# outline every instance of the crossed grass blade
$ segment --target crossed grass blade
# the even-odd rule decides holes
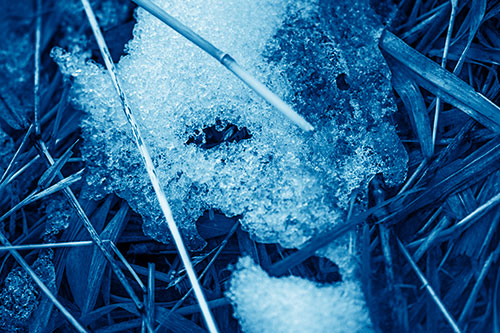
[[[86,14],[99,47],[102,56],[111,79],[118,95],[127,120],[131,127],[135,143],[143,159],[144,164],[164,216],[166,220],[179,253],[199,303],[205,321],[210,332],[218,332],[215,322],[209,308],[185,246],[182,237],[176,224],[173,218],[171,210],[162,187],[160,183],[148,149],[144,142],[140,131],[134,116],[129,106],[125,93],[117,76],[117,72],[112,59],[108,48],[98,24],[97,20],[88,0],[81,0]],[[153,330],[150,322],[147,329]]]

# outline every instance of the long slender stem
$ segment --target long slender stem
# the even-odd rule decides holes
[[[9,163],[9,164],[3,173],[1,178],[0,179],[0,189],[8,175],[12,169],[17,158],[24,147],[24,146],[28,140],[33,130],[33,126],[31,125],[26,132],[20,144]]]
[[[40,55],[41,33],[41,29],[42,23],[41,19],[42,15],[42,0],[37,0],[36,3],[37,12],[36,15],[36,21],[35,44],[34,61],[35,65],[34,76],[34,119],[35,131],[36,135],[40,135],[39,113],[40,109],[40,86],[39,82],[40,72]]]
[[[397,236],[396,240],[401,251],[408,261],[422,283],[424,288],[428,291],[431,297],[437,305],[450,325],[453,331],[457,333],[460,333],[461,331],[456,322],[452,316],[441,301],[434,290],[430,285],[428,281],[405,247],[401,242]]]
[[[155,322],[155,268],[155,264],[153,263],[149,263],[148,266],[148,279],[147,302],[147,314],[150,322],[153,323]]]
[[[71,242],[50,243],[38,244],[32,244],[18,245],[0,246],[0,251],[21,250],[29,250],[38,249],[53,248],[72,247],[76,247],[89,246],[95,244],[91,241],[75,241]]]
[[[230,231],[221,243],[219,247],[214,255],[202,272],[200,275],[200,279],[202,279],[209,269],[212,266],[216,259],[222,251],[227,244],[230,237],[235,233],[237,228],[239,224],[240,223],[236,222],[235,223]],[[176,311],[183,303],[191,293],[193,291],[192,288],[188,290],[188,292],[170,309],[169,313]]]
[[[140,131],[134,116],[130,108],[125,94],[117,75],[116,69],[94,13],[88,0],[81,0],[95,37],[105,64],[114,86],[118,94],[125,115],[132,129],[134,140],[143,159],[147,172],[168,225],[180,256],[185,268],[200,306],[205,321],[210,332],[218,332],[216,325],[209,308],[193,267],[189,255],[185,246],[178,228],[175,222],[165,194],[161,185],[149,152],[147,147],[144,142]]]
[[[441,65],[442,68],[446,68],[447,59],[448,55],[450,42],[454,24],[456,15],[457,5],[457,0],[451,0],[451,11],[445,43]],[[432,138],[432,142],[433,152],[435,145],[437,136],[439,116],[442,104],[441,99],[437,96],[436,102],[434,119],[433,126]]]
[[[111,268],[129,295],[139,311],[143,311],[143,305],[139,300],[125,276],[117,265],[112,256],[105,246],[103,241],[93,226],[88,217],[70,188],[66,187],[63,192],[71,206],[76,212],[93,241],[102,252],[109,263]],[[53,158],[50,154],[44,142],[40,139],[35,142],[35,147],[39,153],[39,154],[50,167],[55,163]],[[58,178],[62,178],[62,176],[59,172]]]
[[[131,0],[134,2],[190,41],[217,60],[230,71],[265,100],[280,111],[299,127],[306,131],[311,131],[315,128],[280,98],[239,65],[230,55],[220,50],[179,21],[170,15],[150,0]]]

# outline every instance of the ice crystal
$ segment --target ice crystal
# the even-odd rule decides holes
[[[407,157],[388,119],[394,108],[390,93],[389,73],[377,48],[377,38],[381,26],[364,1],[353,3],[346,1],[223,1],[155,1],[169,12],[231,55],[291,104],[316,127],[315,133],[304,133],[258,97],[216,62],[144,10],[139,9],[133,38],[126,47],[127,54],[117,64],[118,72],[151,152],[175,218],[193,248],[203,244],[195,229],[195,221],[206,209],[216,208],[228,216],[242,215],[241,224],[257,241],[278,242],[286,247],[296,247],[317,233],[341,221],[353,191],[365,187],[370,177],[382,171],[388,181],[395,183],[404,179]],[[87,182],[95,195],[115,191],[143,216],[145,233],[160,241],[169,241],[169,232],[159,210],[140,157],[131,139],[131,133],[107,74],[102,67],[82,56],[56,49],[53,54],[65,74],[72,77],[74,102],[89,113],[83,125],[83,156],[88,166]],[[208,145],[207,136],[211,127],[222,139],[219,145]],[[229,140],[236,130],[244,129],[248,132],[239,139]]]
[[[230,281],[230,287],[227,294],[235,309],[234,316],[238,319],[243,331],[247,333],[259,333],[328,332],[334,333],[349,332],[373,332],[364,298],[359,286],[355,282],[350,281],[329,285],[323,285],[298,277],[270,277],[248,257],[240,259]]]

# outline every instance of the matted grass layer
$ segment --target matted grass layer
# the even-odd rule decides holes
[[[410,157],[410,177],[401,188],[387,188],[380,178],[375,178],[370,185],[370,207],[368,211],[353,210],[345,224],[317,237],[299,251],[286,250],[275,244],[258,244],[238,227],[237,219],[229,219],[216,211],[208,211],[197,223],[199,234],[209,243],[204,250],[190,254],[221,332],[233,332],[239,329],[224,293],[230,273],[226,268],[243,255],[249,255],[272,275],[291,274],[330,284],[342,278],[334,264],[314,256],[315,251],[351,229],[357,232],[361,249],[361,273],[364,290],[374,323],[382,331],[498,331],[500,272],[497,263],[500,252],[498,230],[500,193],[500,143],[498,139],[500,86],[498,75],[500,40],[500,4],[495,1],[402,1],[393,4],[377,2],[376,7],[382,12],[393,12],[387,19],[388,28],[381,38],[380,46],[393,73],[393,85],[400,108],[395,120]],[[38,24],[36,4],[12,4],[1,14],[4,23],[16,27],[5,40],[19,39],[2,57],[17,57],[4,62],[8,69],[0,75],[0,125],[15,144],[0,181],[1,259],[2,299],[0,303],[0,326],[2,330],[43,330],[68,331],[71,326],[106,332],[141,330],[147,323],[176,332],[204,331],[204,325],[181,263],[174,247],[153,241],[143,235],[140,217],[131,211],[124,201],[113,195],[94,202],[79,198],[82,185],[79,172],[84,166],[79,156],[79,113],[68,104],[68,82],[64,82],[49,56],[51,47],[76,42],[78,34],[89,40],[76,43],[88,48],[99,62],[99,56],[78,0],[63,8],[57,1],[41,1],[42,20]],[[116,19],[104,24],[105,38],[116,61],[133,27],[132,5],[124,0],[116,3]],[[93,2],[100,19],[105,19],[109,3]],[[54,275],[50,269],[40,271],[40,263],[52,262]],[[23,302],[11,292],[22,289]],[[40,60],[38,85],[35,65]],[[35,283],[46,285],[42,292]],[[30,280],[36,273],[40,281]],[[31,34],[18,33],[27,28]],[[40,99],[33,99],[38,90]]]

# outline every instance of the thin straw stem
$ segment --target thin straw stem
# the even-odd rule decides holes
[[[41,33],[41,29],[42,23],[41,19],[42,15],[42,0],[37,0],[36,3],[37,10],[36,21],[35,44],[34,61],[35,65],[34,76],[34,119],[35,131],[36,135],[40,135],[39,113],[40,109],[40,86],[39,82],[40,70],[40,55]]]
[[[136,281],[143,292],[144,293],[146,292],[146,288],[142,281],[137,274],[130,264],[112,241],[104,240],[102,241],[107,242],[109,242],[110,246],[125,267],[133,277]]]
[[[408,261],[422,283],[424,288],[428,291],[431,297],[438,307],[450,325],[453,331],[457,333],[460,333],[461,331],[456,322],[446,308],[437,295],[434,290],[430,285],[428,281],[405,247],[401,242],[397,236],[396,240],[401,251]]]
[[[93,241],[74,241],[72,242],[49,243],[41,244],[32,244],[18,245],[0,246],[0,251],[21,250],[26,250],[43,249],[50,248],[52,249],[57,248],[72,247],[70,248],[79,247],[91,246],[96,243]],[[115,244],[109,240],[105,239],[101,241],[104,243],[108,243],[117,256],[133,277],[143,292],[147,291],[144,285],[133,268],[130,265],[126,259],[117,248]]]
[[[214,58],[241,80],[265,100],[280,111],[294,123],[305,131],[311,131],[315,128],[295,111],[290,106],[244,69],[228,54],[220,50],[179,21],[170,15],[150,0],[131,0],[138,5],[163,22]]]
[[[446,66],[448,55],[450,42],[454,24],[456,15],[457,5],[457,0],[451,0],[451,11],[445,43],[441,65],[442,68],[446,68]],[[434,151],[437,136],[439,116],[441,108],[441,101],[440,97],[437,97],[436,102],[434,120],[433,124],[432,141],[432,151]]]
[[[479,275],[467,300],[465,305],[459,318],[459,323],[464,324],[475,305],[476,299],[482,285],[491,267],[496,261],[500,253],[500,246],[498,246],[496,250],[490,253],[487,259],[483,265]]]
[[[212,258],[204,269],[200,275],[201,280],[208,271],[227,244],[230,237],[235,233],[237,228],[239,224],[238,222],[235,222],[231,230],[230,231],[221,243],[219,247]],[[188,291],[174,306],[170,309],[169,314],[177,310],[183,303],[191,293],[193,291],[191,287]]]
[[[30,126],[26,132],[18,148],[9,163],[9,164],[3,173],[2,177],[0,179],[0,184],[2,184],[13,167],[16,160],[21,151],[28,140],[33,130],[33,125],[30,125]]]
[[[9,251],[10,253],[24,270],[28,273],[42,291],[53,303],[61,312],[66,318],[74,327],[78,332],[88,332],[65,307],[59,302],[55,296],[45,284],[31,268],[24,259],[12,246],[6,237],[0,231],[0,240],[4,247],[10,247]]]
[[[128,282],[128,281],[123,273],[117,265],[109,251],[106,248],[103,241],[95,229],[72,191],[68,186],[62,190],[68,201],[79,217],[94,242],[104,255],[109,263],[111,268],[126,291],[129,295],[139,311],[143,310],[143,305],[139,300],[132,287]],[[35,140],[35,146],[41,157],[43,157],[46,163],[51,166],[55,163],[43,140]],[[58,178],[63,176],[59,173]]]
[[[155,264],[153,263],[148,263],[148,280],[147,305],[147,315],[151,323],[155,323],[155,268]]]
[[[194,270],[188,253],[178,228],[173,218],[172,213],[165,194],[159,180],[148,149],[144,142],[140,131],[134,116],[129,106],[126,96],[118,79],[116,69],[94,13],[88,0],[81,0],[95,37],[105,64],[114,86],[117,92],[125,115],[132,129],[134,140],[142,157],[149,177],[166,220],[176,246],[187,273],[200,306],[201,310],[209,331],[213,333],[218,332],[217,328]]]
[[[428,163],[428,159],[423,159],[422,161],[412,175],[407,181],[404,185],[399,191],[398,194],[400,194],[404,192],[409,189],[420,175],[424,168],[427,164]]]
[[[21,250],[29,250],[40,249],[51,248],[74,247],[78,247],[89,246],[95,244],[91,241],[75,241],[71,242],[50,243],[40,244],[32,244],[18,245],[0,246],[0,251]]]

